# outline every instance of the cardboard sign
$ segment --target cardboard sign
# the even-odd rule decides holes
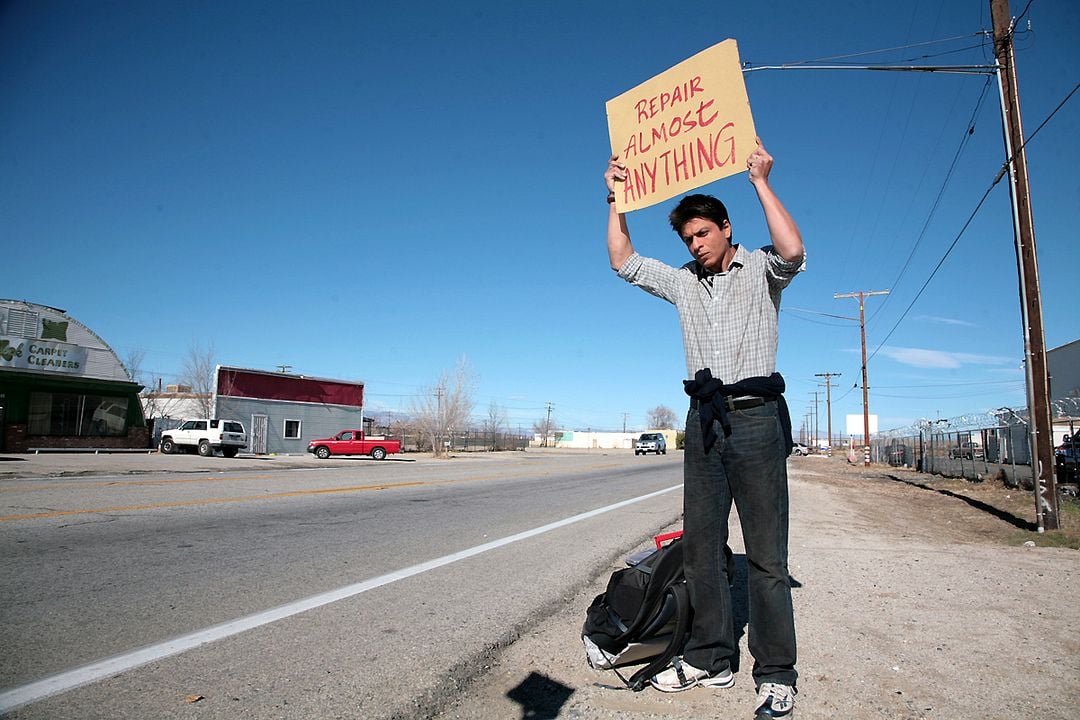
[[[606,103],[612,151],[627,168],[627,181],[616,185],[616,208],[620,213],[655,204],[727,176],[745,171],[747,158],[755,147],[755,130],[741,69],[736,40],[728,39],[694,56]]]

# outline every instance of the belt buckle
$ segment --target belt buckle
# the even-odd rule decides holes
[[[733,396],[724,396],[724,403],[727,410],[732,412],[736,410]]]

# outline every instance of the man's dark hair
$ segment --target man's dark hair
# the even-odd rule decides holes
[[[669,221],[674,231],[681,236],[683,226],[693,218],[703,218],[714,222],[722,228],[724,221],[728,220],[728,213],[723,203],[713,196],[701,194],[694,194],[683,197],[669,215]]]

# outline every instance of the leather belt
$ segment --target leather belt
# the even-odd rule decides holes
[[[723,401],[724,405],[728,411],[742,410],[756,407],[766,404],[765,398],[754,396],[746,396],[737,398],[730,396],[724,396]],[[696,409],[700,409],[700,400],[697,398],[691,398],[690,407]]]

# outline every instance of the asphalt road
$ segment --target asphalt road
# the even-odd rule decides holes
[[[496,653],[541,619],[557,612],[634,546],[677,519],[681,509],[681,458],[577,453],[565,456],[524,454],[425,463],[361,462],[263,472],[251,465],[239,471],[7,478],[0,481],[0,710],[12,718],[428,718],[453,699],[467,682],[483,673]]]

